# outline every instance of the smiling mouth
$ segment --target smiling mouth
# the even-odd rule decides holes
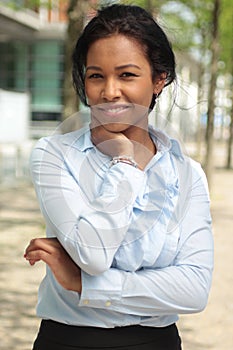
[[[102,106],[98,108],[99,111],[104,114],[108,116],[117,116],[127,111],[130,107],[127,105],[116,106],[110,105],[112,106]]]
[[[108,113],[116,113],[116,114],[121,112],[127,108],[124,107],[120,107],[116,108],[111,108],[104,111]]]

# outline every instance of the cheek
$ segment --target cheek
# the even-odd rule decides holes
[[[97,96],[97,91],[96,87],[92,86],[89,85],[91,84],[85,84],[85,91],[87,99],[90,101],[96,98]]]
[[[147,85],[149,84],[143,84],[145,85],[141,85],[139,89],[135,90],[133,95],[134,95],[135,100],[137,100],[139,105],[140,104],[145,106],[149,106],[150,105],[153,94],[153,92],[154,92],[152,88]]]
[[[84,85],[85,89],[86,96],[88,94],[89,94],[90,87],[89,89],[89,84],[85,81]]]

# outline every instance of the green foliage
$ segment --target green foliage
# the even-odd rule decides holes
[[[167,0],[136,0],[135,3],[149,10],[154,9],[153,14],[158,15],[158,19],[171,40],[175,49],[178,50],[185,50],[196,54],[196,57],[202,58],[204,53],[208,52],[210,49],[213,23],[212,20],[212,13],[214,4],[214,0],[179,0],[175,1]],[[233,11],[232,0],[221,0],[220,25],[220,59],[224,64],[224,71],[232,73],[233,59]]]
[[[5,6],[13,10],[18,10],[22,9],[23,5],[20,3],[13,0],[12,1],[10,0],[6,2],[4,2],[4,4]]]
[[[204,46],[206,47],[207,38],[210,32],[211,22],[211,12],[213,5],[211,0],[206,0],[204,3],[203,0],[180,0],[176,1],[166,0],[150,0],[150,6],[153,6],[158,15],[160,22],[168,34],[171,38],[174,45],[177,49],[186,50],[197,50]],[[137,0],[136,3],[146,8],[148,7],[148,0]]]
[[[4,2],[4,5],[16,11],[18,11],[24,9],[29,9],[34,10],[40,7],[41,6],[49,8],[53,7],[51,1],[47,0],[9,0]]]
[[[222,0],[222,9],[220,17],[220,58],[224,63],[224,71],[229,72],[232,74],[233,70],[233,11],[232,0]]]

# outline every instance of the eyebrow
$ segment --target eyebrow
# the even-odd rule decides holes
[[[117,70],[118,70],[130,68],[135,68],[140,70],[142,69],[138,66],[134,64],[127,64],[125,65],[119,66],[114,69]],[[86,71],[91,70],[103,71],[102,70],[100,67],[96,66],[87,66],[86,69]]]

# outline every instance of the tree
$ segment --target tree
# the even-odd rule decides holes
[[[197,100],[197,112],[198,118],[196,128],[196,153],[195,155],[198,160],[201,160],[201,153],[203,138],[203,126],[201,122],[201,115],[202,113],[201,108],[205,99],[206,82],[205,80],[206,74],[209,70],[209,61],[208,56],[210,43],[211,39],[210,40],[211,12],[211,8],[212,0],[208,0],[204,2],[199,0],[181,0],[177,1],[167,1],[161,9],[170,28],[180,28],[173,31],[178,33],[178,37],[176,38],[174,48],[183,54],[185,53],[194,58],[197,66],[196,72],[197,92],[198,99]]]
[[[231,87],[232,96],[231,97],[232,104],[231,109],[231,116],[229,128],[229,136],[227,146],[227,157],[226,168],[229,169],[231,168],[232,153],[233,137],[233,71],[232,69]],[[233,59],[233,53],[232,55],[232,61]]]
[[[79,35],[83,29],[86,16],[87,12],[88,2],[84,0],[70,0],[69,5],[67,11],[68,24],[65,42],[64,63],[65,68],[64,71],[64,83],[63,94],[64,98],[63,102],[64,106],[63,111],[63,119],[67,118],[74,114],[78,110],[79,106],[79,102],[74,90],[72,82],[72,55],[75,44]]]
[[[205,171],[210,185],[211,187],[211,178],[213,167],[213,158],[214,136],[214,119],[215,97],[216,85],[218,70],[219,48],[219,24],[220,4],[220,0],[214,0],[213,15],[212,37],[211,52],[212,56],[211,59],[210,74],[211,72],[210,85],[208,99],[207,125],[206,136],[206,140],[207,146],[206,150],[205,167]]]
[[[233,35],[233,9],[231,0],[222,0],[222,9],[220,17],[220,43],[221,47],[220,56],[221,61],[224,62],[224,66],[223,73],[228,73],[231,77],[230,82],[229,91],[231,91],[231,96],[228,97],[231,99],[231,107],[229,111],[230,117],[229,131],[229,135],[227,143],[227,151],[226,168],[230,169],[232,165],[231,163],[232,159],[233,132],[233,43],[232,39]]]
[[[65,42],[65,56],[64,61],[65,68],[64,72],[63,101],[63,121],[67,121],[64,123],[62,123],[62,131],[67,132],[72,130],[77,129],[83,126],[82,120],[78,118],[68,118],[75,114],[79,110],[80,106],[80,102],[76,93],[73,86],[72,77],[72,55],[77,39],[81,33],[87,21],[92,17],[93,17],[96,11],[95,8],[97,0],[70,0],[67,12],[68,24]]]

